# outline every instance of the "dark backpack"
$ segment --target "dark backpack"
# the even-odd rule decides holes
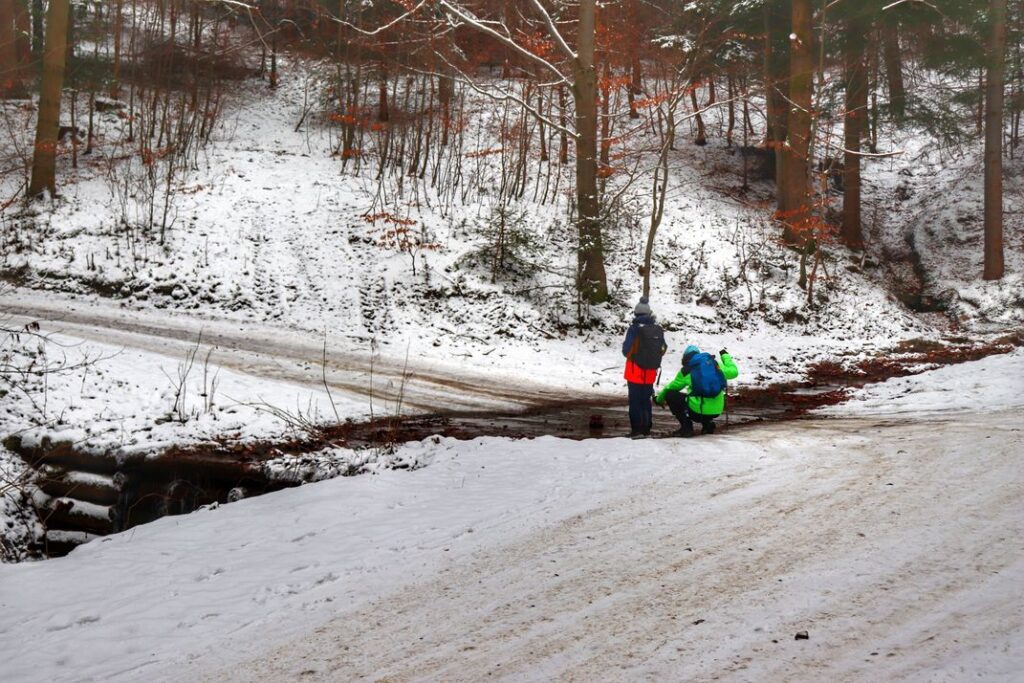
[[[666,347],[663,328],[655,324],[640,325],[637,330],[636,343],[636,350],[630,359],[640,368],[650,370],[659,369]]]
[[[699,353],[689,362],[688,369],[691,379],[690,395],[698,397],[707,398],[714,398],[726,389],[727,385],[725,377],[713,356],[707,353]]]

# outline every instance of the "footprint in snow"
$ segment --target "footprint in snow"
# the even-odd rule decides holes
[[[66,614],[60,614],[52,616],[46,629],[49,632],[55,632],[65,630],[74,626],[81,626],[101,621],[98,615],[87,615],[77,618],[77,619]]]
[[[216,568],[211,571],[206,573],[201,574],[196,577],[195,581],[200,582],[207,581],[225,572],[224,568]]]
[[[340,578],[332,572],[319,577],[314,583],[313,586],[319,586],[328,583],[332,583],[338,580]]]

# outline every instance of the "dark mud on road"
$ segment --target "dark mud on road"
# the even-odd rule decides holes
[[[624,396],[620,399],[559,401],[514,413],[490,412],[440,414],[377,419],[369,422],[345,424],[326,429],[323,435],[325,441],[355,448],[421,440],[434,435],[466,440],[481,437],[501,437],[519,439],[549,436],[574,440],[622,437],[629,432],[628,410]],[[816,408],[846,401],[848,386],[834,380],[824,384],[807,383],[759,390],[739,390],[729,397],[727,410],[717,421],[718,427],[727,429],[762,422],[797,418]],[[668,434],[679,426],[669,409],[655,406],[654,411],[654,436]]]
[[[811,366],[804,381],[758,387],[742,386],[730,392],[725,413],[716,421],[720,428],[750,427],[760,422],[799,419],[816,409],[839,404],[849,399],[851,390],[892,378],[916,374],[941,366],[976,360],[999,353],[1006,353],[1024,344],[1024,335],[1016,333],[985,344],[974,344],[968,338],[939,341],[915,340],[900,344],[888,354],[848,363],[825,361]],[[442,414],[384,418],[360,423],[348,423],[325,429],[321,436],[324,441],[350,447],[361,447],[417,441],[435,435],[464,439],[483,437],[534,438],[544,436],[577,439],[622,437],[630,431],[625,397],[592,401],[585,398],[555,401],[517,412],[457,412]],[[654,407],[654,436],[668,435],[678,427],[678,423],[667,409]]]

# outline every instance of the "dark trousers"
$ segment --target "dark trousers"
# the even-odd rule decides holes
[[[629,416],[632,434],[649,434],[652,428],[653,418],[652,398],[653,394],[653,384],[628,383],[629,407]]]
[[[713,434],[715,429],[714,419],[719,416],[704,415],[689,409],[687,396],[677,391],[668,391],[665,395],[665,401],[668,405],[672,413],[680,423],[682,431],[687,434],[692,434],[694,420],[702,424],[702,434]]]

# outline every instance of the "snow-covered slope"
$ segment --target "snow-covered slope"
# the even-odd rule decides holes
[[[943,367],[923,375],[891,379],[855,392],[849,402],[821,410],[820,414],[835,415],[847,415],[947,413],[956,413],[968,410],[1008,410],[1020,406],[1024,399],[1024,350],[1019,349],[1008,355],[993,356],[979,361]]]
[[[926,309],[941,310],[965,330],[1002,330],[1024,326],[1024,158],[1005,159],[1003,169],[1003,202],[1005,278],[991,283],[981,279],[983,268],[983,156],[980,141],[968,140],[963,147],[946,147],[934,141],[928,132],[912,128],[893,130],[885,148],[905,152],[899,159],[869,163],[865,172],[866,205],[871,213],[865,219],[874,252],[880,256],[882,269],[893,271],[896,278],[895,288],[917,299]]]
[[[705,439],[656,441],[427,441],[402,447],[429,466],[415,471],[328,481],[158,522],[81,547],[63,560],[0,567],[0,659],[5,680],[251,680],[371,678],[477,680],[490,674],[499,678],[677,678],[880,680],[1011,680],[1024,664],[1024,548],[1021,544],[1024,438],[1019,425],[1024,354],[1016,353],[962,366],[961,372],[990,378],[958,387],[965,405],[979,405],[994,395],[990,409],[931,416],[918,389],[950,382],[941,372],[907,380],[915,391],[890,393],[881,415],[785,423]],[[810,641],[793,640],[797,631],[808,631]]]
[[[125,197],[106,170],[125,123],[112,113],[100,116],[100,153],[67,173],[64,195],[54,209],[37,205],[14,220],[1,257],[3,268],[26,277],[30,285],[115,298],[129,308],[168,308],[333,335],[349,350],[368,350],[373,343],[400,355],[440,359],[460,357],[468,364],[509,369],[526,368],[539,356],[554,369],[577,366],[582,354],[602,354],[602,360],[577,369],[587,374],[618,363],[614,349],[639,292],[648,211],[643,192],[628,193],[607,226],[607,256],[612,303],[589,311],[589,330],[577,331],[578,306],[572,291],[575,255],[567,196],[549,192],[546,204],[531,191],[506,209],[511,227],[522,232],[533,273],[498,277],[495,283],[485,254],[498,217],[493,195],[501,173],[496,161],[478,154],[493,147],[495,118],[481,113],[466,134],[466,169],[481,186],[477,194],[442,203],[430,187],[410,184],[400,196],[393,187],[377,188],[372,165],[357,173],[331,156],[333,132],[314,115],[296,132],[305,105],[308,63],[287,70],[281,88],[272,92],[259,85],[242,85],[221,128],[194,171],[175,188],[173,224],[165,247],[151,239],[129,244],[122,221]],[[710,347],[747,342],[773,356],[772,369],[780,377],[802,372],[804,359],[890,346],[901,339],[936,335],[935,330],[908,313],[878,282],[885,278],[834,247],[816,284],[813,308],[796,282],[798,255],[780,246],[776,228],[768,223],[771,185],[755,181],[749,194],[738,193],[740,156],[715,137],[705,148],[681,142],[672,160],[672,186],[655,253],[651,301],[660,319],[672,332],[673,354],[692,342]],[[388,235],[389,218],[367,219],[387,213],[412,222],[421,248],[401,250]],[[566,186],[570,169],[555,170]],[[540,175],[542,166],[534,158],[530,172]]]
[[[16,562],[25,559],[27,548],[43,534],[43,529],[30,505],[31,491],[29,487],[18,485],[27,481],[29,474],[24,463],[0,444],[0,562]]]

